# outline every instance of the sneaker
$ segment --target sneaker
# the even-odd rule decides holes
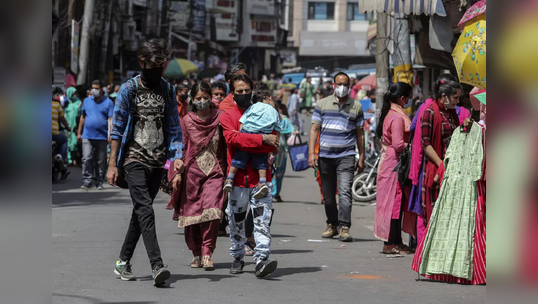
[[[97,188],[97,190],[101,191],[104,190],[104,186],[102,185],[98,185]]]
[[[68,176],[69,176],[71,172],[68,170],[66,170],[62,172],[61,176],[61,180],[66,180]]]
[[[223,190],[224,192],[231,193],[233,189],[233,181],[235,180],[227,178],[225,182],[225,184]]]
[[[332,227],[334,226],[332,224],[328,224],[326,229],[324,233],[322,233],[322,238],[332,238],[337,235],[338,235],[338,232],[336,227]]]
[[[352,242],[353,240],[353,239],[349,232],[349,228],[344,226],[340,230],[339,236],[339,240],[342,242]]]
[[[80,187],[80,189],[85,190],[89,190],[90,189],[89,186],[83,185]]]
[[[125,262],[117,261],[116,264],[114,272],[117,276],[120,276],[121,281],[133,281],[136,279],[132,272],[132,267],[129,262]]]
[[[236,258],[232,264],[230,271],[230,274],[242,274],[243,272],[244,265],[244,261],[241,259],[240,258]]]
[[[256,265],[255,272],[255,276],[259,278],[261,278],[265,277],[276,270],[278,264],[276,260],[270,260],[266,259],[261,261]]]
[[[165,266],[159,267],[158,265],[153,271],[153,280],[154,286],[159,287],[164,285],[166,280],[170,278],[171,274],[166,268]]]
[[[266,194],[267,194],[269,189],[267,185],[267,183],[262,183],[260,182],[254,191],[254,198],[256,199],[260,199],[264,198]]]

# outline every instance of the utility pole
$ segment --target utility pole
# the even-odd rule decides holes
[[[377,81],[376,98],[377,102],[376,103],[377,115],[380,114],[383,103],[383,98],[384,94],[388,91],[389,85],[389,70],[388,68],[389,62],[388,58],[389,54],[387,47],[387,43],[386,26],[388,18],[388,14],[379,12],[377,12],[377,55],[375,56],[376,62],[376,71]]]
[[[192,49],[191,45],[192,39],[192,30],[194,26],[194,11],[196,7],[194,0],[190,0],[189,3],[190,13],[189,20],[187,24],[187,26],[189,30],[188,47],[187,60],[191,61],[191,55]]]
[[[107,59],[106,61],[108,50],[109,34],[112,15],[112,11],[113,5],[115,1],[114,0],[110,0],[108,4],[107,11],[105,15],[105,20],[103,37],[102,44],[100,59],[99,69],[100,73],[102,73],[106,74],[106,65]]]
[[[393,56],[394,62],[394,82],[405,82],[412,86],[413,86],[413,75],[410,42],[410,33],[409,22],[404,14],[395,12],[394,15],[395,20],[394,27],[394,35],[396,43]]]
[[[85,2],[83,22],[81,32],[81,42],[79,64],[79,71],[77,81],[77,85],[82,85],[86,84],[87,72],[88,68],[89,46],[89,32],[92,22],[94,6],[94,0],[86,0]]]

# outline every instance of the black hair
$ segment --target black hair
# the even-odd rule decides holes
[[[297,89],[296,88],[292,88],[290,91],[291,96],[292,95],[296,93],[297,91]]]
[[[289,117],[289,114],[288,107],[280,100],[275,101],[277,102],[277,106],[282,112],[282,114],[288,117]]]
[[[259,82],[254,85],[253,94],[257,98],[252,98],[253,102],[262,102],[266,99],[272,97],[271,91],[270,90],[267,84],[260,82]]]
[[[383,130],[383,124],[386,117],[388,113],[391,108],[391,104],[393,103],[397,104],[399,98],[406,97],[410,96],[413,92],[413,88],[409,84],[402,82],[398,82],[393,84],[389,87],[389,91],[384,94],[383,98],[383,102],[381,114],[378,122],[377,123],[376,133],[379,138],[382,138]]]
[[[102,81],[100,80],[94,80],[92,83],[92,85],[99,85],[100,89],[103,89],[104,86]]]
[[[215,89],[222,89],[226,94],[227,88],[226,83],[222,81],[216,81],[211,84],[211,90],[213,91]]]
[[[347,77],[348,79],[348,84],[352,83],[351,82],[351,79],[349,75],[344,72],[338,72],[334,77],[334,83],[336,83],[336,79],[338,76],[342,76],[343,75]]]
[[[245,70],[245,72],[247,68],[245,64],[243,63],[235,63],[237,64],[233,64],[229,65],[225,73],[225,78],[226,82],[231,81],[233,75],[239,71],[241,70]]]
[[[55,95],[59,95],[64,93],[62,89],[59,87],[55,87],[52,89],[52,93],[53,97]]]
[[[210,108],[215,108],[216,106],[211,101],[212,97],[212,93],[209,83],[199,81],[191,88],[189,95],[190,98],[189,109],[192,113],[198,111],[193,102],[195,97],[200,91],[205,92],[209,94]]]
[[[253,88],[253,82],[250,77],[249,77],[245,74],[236,74],[232,76],[230,80],[230,89],[232,93],[232,95],[235,91],[235,87],[234,85],[236,81],[242,81],[250,85],[251,91]]]
[[[458,81],[456,77],[450,74],[443,74],[438,77],[434,87],[433,99],[440,100],[443,94],[450,96],[454,95],[458,90],[462,90],[462,86]]]
[[[138,59],[143,62],[151,64],[157,66],[164,64],[171,55],[171,49],[168,43],[164,39],[160,38],[154,38],[149,40],[142,43],[138,49],[137,54]]]
[[[183,84],[179,84],[177,85],[176,86],[176,90],[177,94],[178,94],[185,89],[189,89],[189,87]]]
[[[288,83],[291,83],[289,84],[293,83],[293,79],[292,78],[288,78]]]

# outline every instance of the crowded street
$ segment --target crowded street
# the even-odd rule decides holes
[[[176,303],[404,303],[485,303],[486,290],[486,191],[487,153],[486,0],[194,0],[53,0],[52,121],[52,303]]]
[[[281,195],[285,202],[272,204],[275,210],[271,231],[273,237],[272,256],[279,261],[279,268],[264,280],[253,278],[254,264],[251,257],[246,257],[245,274],[238,276],[229,274],[230,257],[229,252],[230,242],[228,237],[219,237],[214,255],[215,271],[211,272],[190,268],[191,254],[184,241],[183,232],[172,219],[172,211],[164,209],[170,197],[161,192],[155,201],[156,224],[164,262],[172,273],[169,286],[157,290],[149,283],[151,270],[141,241],[132,261],[134,273],[140,277],[129,285],[113,276],[109,261],[117,255],[118,244],[122,243],[132,204],[127,190],[108,187],[102,192],[80,190],[78,180],[70,180],[52,185],[52,256],[53,304],[126,303],[138,304],[173,303],[203,304],[208,303],[295,303],[299,304],[322,303],[432,303],[451,303],[470,304],[485,303],[487,286],[469,286],[436,282],[424,279],[418,280],[417,273],[410,269],[413,256],[388,256],[381,253],[380,243],[373,235],[375,201],[368,203],[354,203],[352,212],[353,224],[351,231],[355,239],[353,243],[341,243],[336,239],[327,241],[319,237],[325,226],[324,211],[319,190],[312,170],[293,172],[289,166]]]

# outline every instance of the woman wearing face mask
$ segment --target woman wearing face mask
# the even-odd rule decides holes
[[[186,115],[188,108],[188,95],[189,89],[186,85],[180,84],[176,86],[177,98],[178,108],[178,112],[180,116],[180,118],[182,118]]]
[[[225,178],[226,166],[226,145],[220,124],[220,116],[223,112],[217,109],[211,100],[212,95],[210,86],[206,83],[199,82],[193,86],[190,92],[190,110],[181,121],[183,136],[184,151],[183,158],[186,169],[181,187],[179,217],[179,228],[185,227],[185,240],[194,257],[191,263],[192,268],[203,268],[207,270],[213,270],[212,255],[216,245],[220,222],[223,216],[224,193],[222,187]]]
[[[403,186],[398,182],[398,173],[393,170],[398,164],[400,153],[406,148],[410,133],[411,122],[404,110],[412,105],[413,89],[408,83],[399,82],[391,85],[388,92],[384,95],[382,111],[376,132],[378,137],[382,139],[383,150],[378,172],[377,181],[378,191],[374,231],[376,237],[385,242],[382,252],[386,254],[409,254],[409,248],[402,243],[402,213],[407,210],[405,202],[409,194],[409,187]]]
[[[444,158],[454,130],[459,126],[459,118],[455,110],[462,94],[462,86],[457,82],[449,80],[439,80],[436,85],[436,89],[433,100],[429,106],[425,109],[420,119],[421,136],[422,147],[424,151],[424,170],[422,182],[422,201],[424,226],[427,227],[436,200],[439,194],[440,185],[434,181],[436,173]],[[420,235],[418,240],[420,243]]]

